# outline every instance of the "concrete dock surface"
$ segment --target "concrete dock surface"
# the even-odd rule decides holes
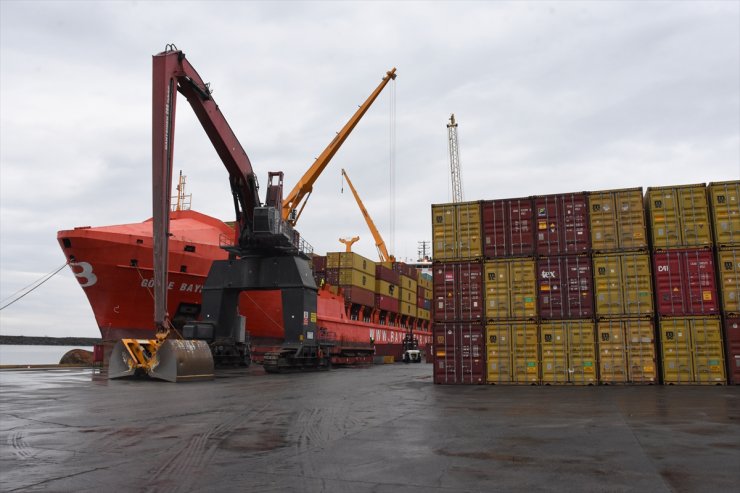
[[[98,369],[0,370],[0,491],[94,492],[107,491],[194,492],[227,491],[254,492],[403,492],[581,491],[710,492],[740,491],[740,387],[656,386],[564,387],[444,386],[432,384],[430,364],[396,364],[301,374],[267,375],[259,368],[221,371],[213,382],[178,383],[122,380],[110,381]]]

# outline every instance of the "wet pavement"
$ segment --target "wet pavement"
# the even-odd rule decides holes
[[[259,368],[221,373],[215,381],[183,383],[109,380],[91,370],[0,370],[0,491],[125,491],[180,492],[200,491],[393,492],[588,491],[736,491],[740,482],[740,387],[550,387],[440,386],[432,384],[431,365],[396,364],[309,374],[265,375]]]

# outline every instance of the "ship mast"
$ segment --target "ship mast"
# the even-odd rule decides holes
[[[186,194],[185,191],[186,179],[187,177],[183,175],[180,169],[178,183],[176,187],[177,192],[177,196],[171,197],[171,200],[175,202],[171,204],[172,211],[190,210],[191,206],[191,202],[192,194]]]

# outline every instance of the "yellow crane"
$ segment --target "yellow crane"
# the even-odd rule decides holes
[[[342,168],[342,175],[346,180],[362,213],[365,220],[373,236],[378,253],[381,262],[395,261],[395,257],[393,255],[389,255],[384,241],[355,189],[345,170]]]
[[[312,191],[315,182],[349,135],[390,80],[395,80],[395,67],[386,73],[379,85],[339,132],[296,184],[289,194],[284,199],[282,205],[282,218],[295,226],[303,210]]]

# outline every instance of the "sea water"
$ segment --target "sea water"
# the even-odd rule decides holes
[[[23,365],[58,364],[61,358],[69,351],[73,349],[81,349],[93,352],[93,346],[68,346],[46,345],[0,345],[0,365]]]

